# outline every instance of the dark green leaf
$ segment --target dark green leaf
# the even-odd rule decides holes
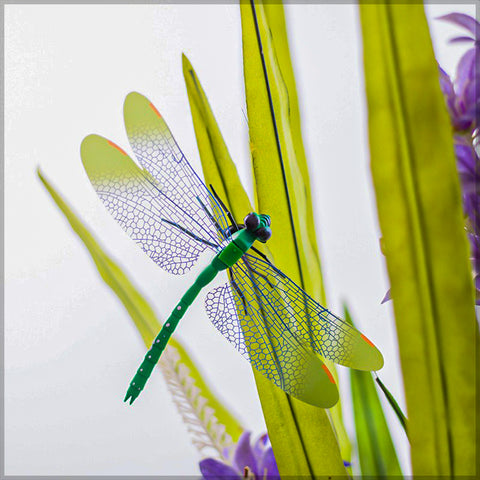
[[[402,475],[399,463],[388,427],[376,389],[372,373],[351,369],[350,374],[352,398],[355,422],[358,454],[362,476],[372,476],[376,478],[389,478],[395,475]],[[353,325],[349,310],[345,308],[345,319]]]

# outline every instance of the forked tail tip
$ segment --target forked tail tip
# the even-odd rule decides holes
[[[131,392],[129,388],[123,402],[128,402],[129,400],[129,403],[131,406],[137,397],[139,395],[135,393],[137,392]]]

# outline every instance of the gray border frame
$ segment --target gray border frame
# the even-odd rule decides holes
[[[5,256],[4,239],[4,219],[5,197],[4,172],[5,168],[4,155],[4,118],[5,84],[5,38],[4,34],[5,24],[5,5],[60,5],[73,4],[100,5],[107,4],[116,5],[120,4],[139,5],[194,4],[238,4],[241,0],[202,0],[198,1],[188,0],[104,0],[100,1],[88,0],[49,0],[42,2],[38,2],[31,0],[0,0],[0,58],[2,69],[2,73],[0,81],[0,101],[2,109],[2,115],[0,115],[0,173],[1,177],[0,188],[0,244],[1,248],[0,257],[0,271],[1,275],[0,304],[1,308],[0,319],[1,338],[0,347],[0,411],[2,415],[0,422],[0,437],[2,441],[0,447],[0,480],[6,479],[25,480],[48,480],[52,479],[65,480],[71,479],[80,480],[97,479],[101,480],[134,479],[146,478],[183,480],[193,480],[202,479],[201,475],[195,476],[178,475],[174,476],[147,475],[125,476],[113,476],[102,475],[84,476],[80,475],[22,476],[15,475],[5,476],[5,395],[4,372],[5,353],[4,306],[4,280],[5,276],[4,263]],[[395,4],[416,3],[420,4],[461,5],[476,5],[476,18],[479,19],[480,4],[473,0],[390,0]],[[356,4],[360,1],[348,0],[284,0],[266,0],[265,3],[301,4],[309,5],[318,4]],[[365,0],[365,3],[372,4],[386,3],[387,0]],[[297,476],[284,478],[282,480],[298,480],[311,478]],[[359,476],[353,476],[355,480],[366,480],[375,477]],[[466,480],[472,480],[476,477],[466,476],[459,476],[455,478]],[[422,476],[421,478],[427,480],[437,480],[436,476]],[[328,476],[332,479],[345,477]],[[404,480],[413,478],[405,476]]]

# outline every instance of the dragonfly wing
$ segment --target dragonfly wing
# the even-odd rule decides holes
[[[126,97],[124,105],[124,117],[127,134],[132,148],[139,162],[157,181],[163,192],[193,218],[199,221],[203,221],[206,215],[205,206],[212,216],[209,220],[211,229],[217,228],[215,223],[225,232],[229,225],[225,213],[215,198],[199,177],[183,154],[170,131],[166,123],[156,108],[147,98],[136,92],[132,92]],[[223,234],[219,237],[223,241]]]
[[[191,268],[198,258],[199,254],[207,248],[217,251],[217,236],[215,231],[211,229],[209,220],[204,217],[202,222],[192,218],[161,192],[154,178],[139,167],[122,149],[103,137],[96,135],[90,135],[83,140],[81,147],[81,155],[85,169],[96,192],[115,219],[123,228],[141,247],[154,262],[169,272],[175,274],[183,274]],[[176,223],[189,231],[191,236],[172,224]]]
[[[383,356],[370,340],[348,323],[327,310],[314,300],[288,277],[274,266],[260,258],[250,254],[245,254],[239,262],[241,268],[245,275],[253,273],[257,287],[265,300],[271,306],[271,310],[278,324],[289,328],[311,346],[321,356],[341,365],[360,370],[379,370],[383,365]]]
[[[262,305],[262,301],[256,298],[253,285],[237,271],[233,266],[231,282],[216,288],[207,294],[205,304],[207,313],[214,325],[258,371],[287,393],[305,402],[318,407],[329,408],[338,401],[338,391],[332,375],[317,355],[310,349],[308,345],[287,329],[278,329],[276,324],[270,323],[271,313],[267,305]]]

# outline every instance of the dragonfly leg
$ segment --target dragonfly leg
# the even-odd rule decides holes
[[[245,315],[248,315],[248,311],[246,303],[246,300],[244,295],[233,278],[231,268],[228,269],[229,274],[229,278],[232,285],[241,299],[244,307]]]
[[[225,234],[223,230],[219,224],[217,222],[212,214],[204,204],[198,196],[196,198],[199,203],[219,233],[225,238]]]
[[[216,248],[220,247],[219,246],[218,244],[213,244],[213,243],[199,237],[185,228],[181,226],[174,222],[161,218],[161,222],[162,221],[177,228],[194,239],[202,243],[210,246]]]
[[[209,186],[212,191],[213,194],[216,199],[227,214],[228,217],[233,226],[235,226],[237,231],[239,230],[239,227],[232,214],[218,195],[212,185],[210,184]]]

